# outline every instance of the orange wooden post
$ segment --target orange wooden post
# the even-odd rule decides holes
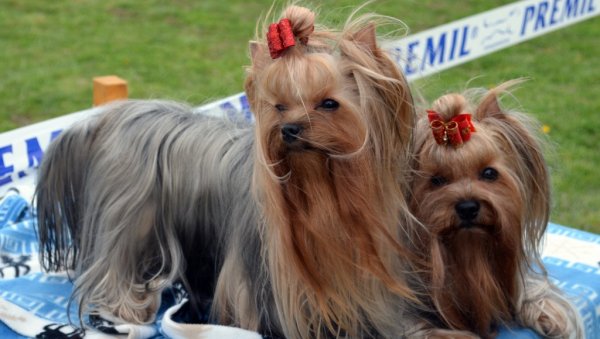
[[[98,106],[115,100],[122,99],[126,99],[128,96],[128,91],[127,82],[119,77],[110,75],[112,76],[108,76],[96,77],[93,80],[93,105]]]

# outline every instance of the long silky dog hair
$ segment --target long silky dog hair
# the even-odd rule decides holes
[[[79,317],[94,312],[114,320],[138,323],[152,322],[160,302],[160,291],[180,278],[186,284],[195,303],[212,300],[211,321],[293,338],[328,336],[396,336],[406,331],[406,302],[417,300],[406,282],[406,272],[415,258],[404,245],[405,225],[412,221],[405,198],[408,189],[409,157],[414,110],[408,85],[397,66],[377,45],[374,25],[390,19],[371,14],[351,16],[340,31],[314,25],[315,12],[296,6],[288,6],[281,21],[250,44],[252,64],[248,69],[245,87],[255,120],[254,125],[197,115],[184,105],[158,101],[127,101],[108,106],[104,112],[63,132],[50,146],[40,168],[36,194],[41,256],[45,269],[75,271],[74,299],[79,302]],[[279,50],[271,34],[279,29],[286,46]]]
[[[416,174],[412,187],[411,207],[417,217],[427,227],[427,232],[413,238],[422,240],[417,250],[429,264],[425,269],[425,283],[431,289],[429,303],[433,305],[442,327],[471,331],[484,338],[494,337],[500,325],[531,327],[545,337],[558,338],[581,337],[582,331],[578,313],[567,298],[550,282],[540,257],[540,247],[549,218],[550,208],[550,176],[544,156],[544,143],[539,135],[539,125],[531,118],[522,113],[501,108],[498,98],[522,80],[513,80],[488,91],[472,89],[463,94],[451,93],[437,99],[429,112],[418,120],[414,133],[415,139]]]

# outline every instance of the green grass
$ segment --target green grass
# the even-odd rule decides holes
[[[0,132],[90,107],[92,98],[92,77],[115,74],[129,81],[130,97],[183,100],[197,105],[243,91],[244,66],[248,64],[247,41],[254,36],[255,20],[271,5],[271,1],[149,1],[121,0],[91,1],[3,0],[0,4]],[[520,106],[550,127],[549,137],[557,148],[552,158],[554,202],[552,221],[600,234],[600,180],[596,169],[600,162],[600,100],[597,93],[600,88],[600,20],[596,18],[560,30],[418,81],[412,84],[430,100],[446,92],[463,89],[466,85],[488,87],[516,77],[532,78],[515,92]],[[388,0],[369,4],[368,10],[400,18],[415,32],[512,2],[499,0],[479,1],[457,1],[411,0]],[[359,1],[335,1],[335,5],[320,5],[329,22],[339,22]]]

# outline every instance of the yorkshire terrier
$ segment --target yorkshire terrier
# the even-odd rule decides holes
[[[411,219],[406,196],[410,171],[409,153],[415,116],[409,87],[395,63],[376,44],[375,23],[390,19],[370,14],[351,17],[340,31],[314,26],[315,13],[305,8],[290,5],[283,16],[250,45],[251,62],[244,87],[255,119],[254,125],[197,115],[184,105],[155,101],[131,101],[113,104],[102,113],[63,132],[50,146],[40,168],[36,197],[42,260],[46,270],[74,270],[74,297],[79,305],[79,318],[94,313],[120,322],[147,323],[154,320],[162,289],[181,279],[197,305],[210,300],[210,320],[287,338],[386,336],[391,338],[405,332],[406,303],[418,299],[407,283],[406,273],[416,259],[403,242],[404,231]]]
[[[438,326],[458,330],[466,330],[484,338],[494,337],[500,325],[530,327],[544,337],[558,338],[581,337],[582,331],[577,311],[549,280],[539,255],[540,244],[549,219],[550,201],[549,173],[543,154],[543,145],[535,127],[535,122],[521,113],[502,110],[498,97],[520,81],[511,81],[485,93],[470,91],[462,94],[447,94],[436,100],[427,115],[418,120],[415,130],[416,173],[412,185],[411,209],[425,227],[414,239],[421,239],[418,250],[429,264],[426,268],[425,284],[430,288],[428,303],[435,309]],[[480,94],[482,99],[475,107],[471,94]]]

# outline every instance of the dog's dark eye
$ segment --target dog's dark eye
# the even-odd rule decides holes
[[[446,178],[442,176],[437,175],[431,177],[430,180],[431,185],[435,187],[440,187],[448,183]]]
[[[323,100],[319,105],[318,108],[321,108],[328,111],[333,111],[339,108],[339,104],[337,101],[328,98],[328,99]]]
[[[491,167],[487,167],[480,173],[480,177],[482,180],[489,181],[495,181],[498,177],[499,174],[497,170]]]
[[[286,110],[288,108],[285,105],[281,104],[277,104],[273,106],[275,107],[275,108],[278,112],[282,112]]]

